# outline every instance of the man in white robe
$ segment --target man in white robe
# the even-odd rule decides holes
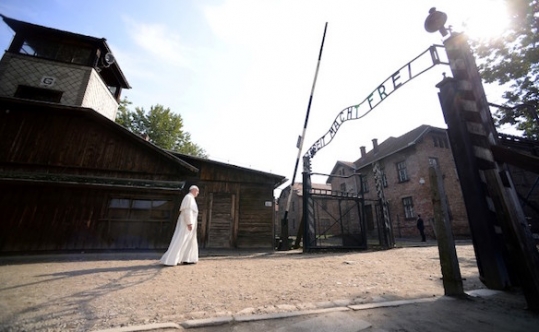
[[[193,264],[198,262],[197,222],[198,212],[197,204],[195,199],[199,193],[199,188],[193,185],[189,188],[189,192],[182,201],[180,208],[180,213],[172,239],[169,248],[161,258],[160,261],[163,265],[174,266],[179,263],[186,264]]]

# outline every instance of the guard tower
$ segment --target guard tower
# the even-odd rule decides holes
[[[115,120],[122,89],[130,89],[129,85],[104,38],[96,38],[32,24],[12,19],[0,14],[5,23],[15,32],[11,45],[0,61],[0,97],[7,97],[27,99],[73,106],[81,106],[93,109],[111,120]]]

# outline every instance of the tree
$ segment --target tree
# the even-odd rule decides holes
[[[152,143],[164,149],[202,158],[208,158],[206,151],[191,141],[191,135],[187,132],[183,130],[183,120],[180,114],[172,113],[170,109],[158,104],[150,107],[150,111],[146,112],[143,108],[137,107],[132,111],[128,108],[132,103],[126,98],[120,101],[116,122],[134,133],[140,135],[148,135],[148,140]]]
[[[507,124],[516,125],[516,128],[523,131],[526,137],[538,139],[539,135],[539,6],[539,0],[505,0],[510,18],[510,26],[503,35],[496,39],[484,40],[471,40],[471,44],[480,62],[478,66],[483,79],[488,83],[497,83],[501,85],[509,84],[503,95],[505,107],[499,109],[493,114],[497,125]]]

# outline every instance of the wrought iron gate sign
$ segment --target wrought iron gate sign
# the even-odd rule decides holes
[[[405,84],[438,64],[449,64],[446,62],[442,62],[439,57],[437,48],[445,47],[441,45],[433,45],[391,75],[385,80],[375,89],[359,104],[350,106],[342,110],[337,116],[328,132],[314,143],[307,151],[305,156],[312,158],[320,149],[329,144],[342,124],[346,121],[360,119],[365,116],[390,95]],[[427,63],[426,68],[424,63],[426,54],[430,55],[431,62]],[[413,67],[412,64],[417,64],[420,68]]]

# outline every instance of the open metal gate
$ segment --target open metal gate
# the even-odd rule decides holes
[[[383,204],[385,200],[382,193],[378,201],[369,200],[365,202],[361,188],[357,194],[333,190],[319,189],[312,188],[310,164],[310,157],[304,157],[303,188],[303,232],[303,245],[304,251],[310,251],[316,249],[366,249],[372,246],[380,246],[388,248],[394,245],[393,235],[390,229],[388,217],[387,204]],[[361,174],[355,174],[351,176],[361,176]],[[324,174],[315,173],[321,175],[328,175]]]
[[[317,189],[312,189],[311,178],[311,173],[303,172],[303,218],[305,226],[304,228],[303,245],[304,251],[309,251],[315,249],[367,249],[367,234],[364,213],[364,207],[362,195],[340,192],[331,190]]]

